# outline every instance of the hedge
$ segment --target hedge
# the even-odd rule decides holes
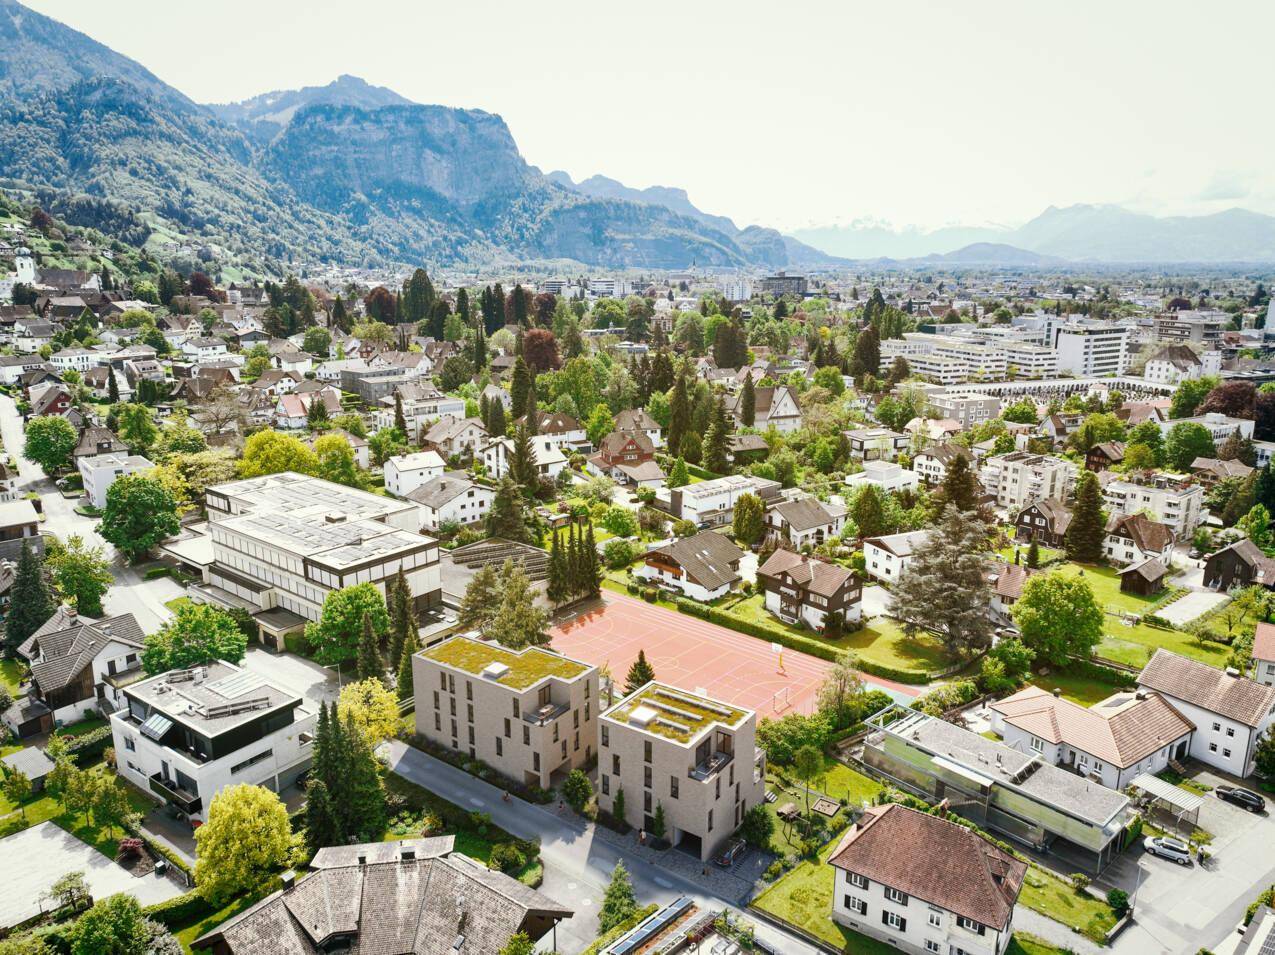
[[[66,752],[78,763],[95,758],[100,755],[111,745],[113,737],[110,725],[97,728],[81,735],[70,738],[67,743]]]
[[[1113,684],[1114,686],[1127,689],[1135,686],[1137,682],[1136,677],[1130,672],[1092,660],[1074,658],[1063,668],[1068,672],[1075,675]]]
[[[145,580],[149,581],[170,576],[171,572],[171,568],[164,566],[159,567],[154,567],[146,570],[143,576]]]
[[[848,652],[815,638],[796,634],[778,625],[760,624],[733,616],[719,609],[678,597],[674,603],[679,612],[698,617],[744,634],[778,643],[786,648],[835,662]],[[857,669],[882,678],[910,684],[925,684],[933,680],[933,675],[926,671],[894,668],[864,660],[851,652]]]
[[[182,927],[213,915],[219,909],[206,899],[200,889],[196,888],[184,894],[145,907],[144,912],[146,916],[170,929]]]
[[[598,955],[607,947],[660,909],[658,904],[652,903],[639,910],[635,914],[600,937],[584,951],[582,955]]]

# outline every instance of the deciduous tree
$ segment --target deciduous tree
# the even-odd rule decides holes
[[[1088,658],[1102,638],[1103,612],[1095,600],[1092,589],[1083,577],[1052,572],[1031,575],[1024,584],[1022,595],[1012,608],[1012,615],[1021,632],[1021,643],[1034,653],[1037,663],[1064,667],[1073,656]]]
[[[245,443],[244,451],[240,463],[240,477],[248,478],[290,471],[307,475],[316,475],[318,471],[318,459],[315,453],[297,438],[273,430],[267,429],[250,436]]]
[[[117,477],[108,489],[99,534],[133,562],[148,555],[156,545],[180,530],[176,501],[167,489],[154,478],[134,474]]]
[[[236,784],[224,788],[214,795],[208,809],[206,822],[195,831],[197,848],[196,881],[203,893],[214,903],[223,904],[237,894],[257,887],[266,876],[282,869],[288,858],[292,838],[287,809],[276,794],[261,786]]]
[[[341,714],[355,725],[373,749],[381,743],[395,735],[399,722],[398,699],[378,677],[370,677],[346,685],[340,692],[338,707]]]
[[[22,453],[25,458],[41,466],[48,474],[53,475],[68,468],[78,439],[74,426],[65,418],[55,415],[31,418],[25,425],[25,445]]]
[[[307,623],[305,631],[306,639],[316,652],[316,658],[322,663],[333,664],[356,657],[365,615],[369,616],[378,640],[382,640],[389,629],[389,616],[383,596],[373,583],[361,583],[330,592],[325,599],[319,621]]]
[[[156,674],[171,669],[184,669],[221,660],[237,665],[246,653],[247,637],[229,614],[212,606],[186,602],[177,607],[173,618],[154,633],[146,636],[141,657],[143,667],[148,674]]]

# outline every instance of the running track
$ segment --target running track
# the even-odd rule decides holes
[[[724,702],[756,710],[759,716],[779,716],[790,712],[809,713],[815,708],[818,689],[832,663],[798,652],[784,649],[782,674],[778,669],[779,660],[768,641],[747,635],[622,594],[604,590],[601,603],[560,621],[551,631],[553,648],[564,655],[596,665],[607,665],[617,684],[622,686],[626,673],[642,648],[660,680],[692,692],[700,689]],[[863,674],[865,682],[890,692],[896,699],[911,700],[920,689]]]

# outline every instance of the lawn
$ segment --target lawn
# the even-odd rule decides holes
[[[18,696],[21,675],[23,671],[23,667],[17,660],[6,659],[0,662],[0,684],[14,697]]]
[[[67,811],[53,796],[38,794],[18,807],[5,796],[0,795],[0,839],[43,822],[51,821],[112,859],[116,856],[119,839],[124,837],[124,831],[118,828],[108,830],[94,823],[86,816]],[[154,807],[154,802],[139,790],[126,784],[129,801],[134,811],[143,813]],[[106,772],[105,767],[100,765],[91,771]]]
[[[189,597],[181,596],[169,600],[164,603],[165,607],[175,614],[182,607],[192,603]]]
[[[772,803],[763,803],[766,812],[774,819],[775,827],[770,850],[779,856],[801,852],[800,839],[796,827],[790,826],[777,817],[777,809],[789,801],[804,809],[805,797],[800,784],[792,774],[790,768],[771,765],[767,775],[767,788],[775,792],[778,799]],[[883,787],[876,781],[823,753],[824,775],[813,782],[811,788],[837,800],[845,798],[851,807],[870,804]],[[783,773],[786,783],[778,777]]]
[[[1161,600],[1163,595],[1146,597],[1135,594],[1125,593],[1120,590],[1120,580],[1116,570],[1105,566],[1081,564],[1069,562],[1058,567],[1057,572],[1070,576],[1081,576],[1092,588],[1098,605],[1109,613],[1130,613],[1141,615],[1151,612],[1153,606]]]
[[[1080,932],[1097,943],[1104,944],[1107,933],[1117,922],[1115,914],[1105,901],[1087,892],[1077,892],[1071,885],[1033,865],[1029,867],[1019,899],[1021,904]]]
[[[1043,689],[1049,690],[1060,689],[1063,697],[1083,706],[1089,707],[1119,691],[1116,685],[1092,678],[1053,669],[1048,675],[1033,674],[1030,679],[1031,683]]]
[[[100,717],[89,717],[75,723],[60,727],[55,731],[55,735],[68,738],[77,737],[107,725],[107,720]]]
[[[1099,656],[1121,663],[1138,667],[1145,665],[1156,648],[1160,647],[1219,668],[1225,667],[1230,651],[1229,646],[1211,641],[1199,641],[1183,631],[1161,629],[1142,623],[1127,627],[1118,617],[1107,614],[1104,637],[1096,651]]]

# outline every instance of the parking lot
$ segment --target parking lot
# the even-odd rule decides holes
[[[1211,948],[1233,933],[1246,908],[1261,889],[1275,882],[1275,821],[1270,810],[1257,816],[1208,794],[1200,808],[1199,827],[1213,834],[1210,857],[1205,864],[1183,867],[1133,848],[1116,859],[1095,883],[1104,890],[1117,887],[1129,892],[1135,903],[1135,921],[1115,942],[1114,949],[1132,953],[1194,953],[1202,948]],[[1231,782],[1207,772],[1197,772],[1193,778],[1210,787]]]

